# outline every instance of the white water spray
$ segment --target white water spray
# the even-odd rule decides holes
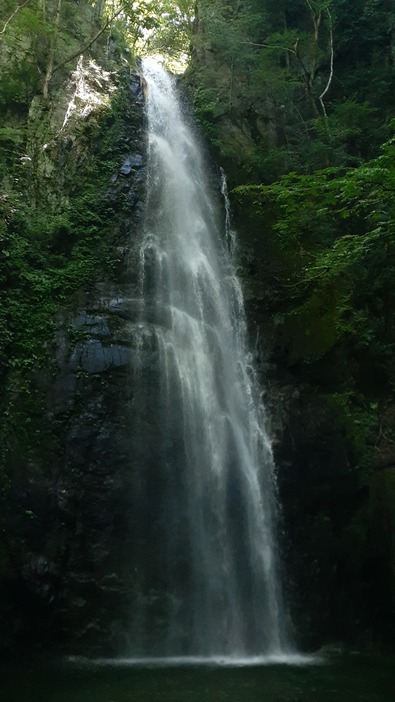
[[[146,499],[155,491],[155,513],[150,519],[150,543],[142,543],[138,582],[133,620],[134,655],[157,658],[182,657],[241,659],[264,656],[285,656],[288,646],[276,548],[276,494],[274,468],[270,442],[265,429],[265,414],[252,361],[246,346],[246,327],[242,293],[232,262],[235,238],[231,228],[226,182],[222,177],[222,193],[225,199],[226,224],[209,190],[201,152],[183,117],[172,78],[152,59],[143,60],[143,74],[147,83],[148,149],[148,183],[146,224],[140,251],[142,308],[141,322],[145,337],[140,354],[152,353],[157,360],[151,392],[156,398],[154,411],[162,426],[157,437],[157,455]]]

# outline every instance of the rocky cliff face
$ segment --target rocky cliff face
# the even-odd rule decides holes
[[[67,199],[72,209],[75,197],[95,171],[103,174],[97,182],[96,206],[102,214],[100,236],[105,242],[109,266],[97,274],[87,288],[65,290],[65,302],[55,315],[55,335],[49,342],[44,364],[29,375],[29,410],[25,413],[26,387],[14,390],[13,412],[19,422],[10,422],[7,436],[6,480],[3,486],[4,535],[1,587],[2,645],[6,648],[44,642],[66,646],[72,640],[73,653],[121,650],[125,631],[124,622],[132,589],[128,552],[131,537],[130,490],[130,469],[133,462],[129,408],[138,401],[131,379],[136,347],[136,329],[139,311],[137,269],[129,264],[138,261],[137,240],[144,209],[145,172],[144,99],[139,77],[125,74],[118,85],[118,106],[69,124],[67,134],[54,139],[49,150],[43,151],[39,132],[33,137],[41,188],[49,202]],[[34,434],[41,447],[31,450]]]
[[[26,194],[32,204],[56,215],[60,203],[71,211],[70,222],[56,221],[57,252],[68,258],[75,249],[73,271],[50,309],[45,295],[34,300],[35,314],[47,305],[47,316],[56,323],[46,328],[42,359],[25,375],[20,363],[4,399],[5,472],[2,484],[3,539],[0,544],[0,645],[4,650],[40,645],[89,654],[116,653],[127,647],[127,622],[135,586],[134,557],[139,548],[138,528],[154,528],[161,487],[155,472],[157,431],[153,398],[156,385],[155,352],[146,340],[143,354],[139,321],[138,236],[144,211],[145,153],[143,94],[139,78],[126,72],[120,79],[110,106],[91,111],[75,98],[74,111],[63,126],[71,95],[62,95],[50,111],[37,100],[31,108],[29,159],[34,168]],[[355,469],[355,447],[345,419],[312,377],[307,378],[290,358],[275,325],[276,281],[269,252],[241,212],[236,214],[240,240],[239,257],[251,330],[258,329],[263,343],[258,355],[271,416],[283,509],[284,538],[282,543],[288,594],[297,634],[308,646],[318,646],[329,639],[364,640],[389,629],[394,578],[393,451],[390,406],[379,435],[380,462],[371,485],[360,481]],[[133,505],[134,478],[142,461],[148,468],[144,488],[152,494],[152,513],[143,517]],[[100,265],[86,274],[86,261],[98,246]],[[134,370],[142,369],[143,385],[135,380]],[[327,365],[317,369],[330,382]],[[151,585],[161,573],[150,573]]]
[[[283,335],[275,320],[283,308],[284,300],[279,293],[279,271],[262,221],[258,231],[256,221],[250,220],[235,202],[235,212],[239,243],[239,261],[251,330],[267,404],[278,475],[283,527],[281,545],[286,592],[295,629],[295,636],[302,646],[317,648],[327,641],[341,641],[363,646],[379,640],[392,641],[391,629],[394,615],[393,574],[393,549],[394,518],[392,482],[393,472],[393,407],[389,395],[384,398],[381,424],[371,426],[365,413],[350,416],[349,409],[339,404],[336,389],[339,377],[343,377],[344,369],[337,357],[321,358],[313,364],[304,365],[302,355],[293,353],[290,338]]]

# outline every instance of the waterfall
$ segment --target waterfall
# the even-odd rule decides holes
[[[229,205],[224,177],[221,190],[225,202],[218,206],[219,193],[211,194],[203,155],[183,115],[173,78],[152,59],[144,59],[142,68],[147,87],[148,150],[147,202],[144,232],[140,248],[140,280],[141,376],[140,425],[155,424],[146,459],[141,458],[136,479],[136,529],[140,529],[133,557],[136,572],[132,630],[133,652],[141,656],[163,657],[180,656],[239,658],[283,653],[288,647],[276,549],[276,482],[270,441],[265,428],[265,412],[252,359],[246,344],[246,325],[242,293],[232,260],[235,238],[230,226]]]

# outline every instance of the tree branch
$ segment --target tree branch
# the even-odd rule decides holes
[[[313,8],[311,0],[305,0],[310,12],[314,33],[314,40],[311,49],[311,66],[310,70],[311,76],[311,88],[314,81],[317,71],[318,55],[319,32],[322,16],[322,12],[320,8],[317,12]]]
[[[296,55],[296,51],[295,50],[288,47],[279,46],[275,45],[270,45],[261,43],[257,43],[246,41],[245,41],[240,42],[240,43],[252,46],[262,47],[270,49],[284,50],[293,54]]]
[[[313,10],[312,4],[310,0],[306,0],[306,4],[308,5],[310,11],[311,17],[315,31],[318,37],[318,32],[321,21],[322,14],[321,10],[319,10],[317,15],[314,9]]]
[[[3,28],[0,32],[0,35],[4,34],[9,24],[20,9],[22,9],[29,1],[30,0],[26,0],[20,5],[18,5],[14,12],[11,15],[5,23]]]
[[[48,89],[49,83],[52,78],[53,74],[54,63],[55,53],[59,28],[62,9],[62,0],[57,0],[56,12],[54,22],[54,31],[51,37],[49,51],[49,55],[47,68],[43,88],[43,95],[46,99],[48,96]]]
[[[327,84],[324,90],[320,96],[319,95],[319,99],[323,112],[324,116],[327,120],[327,114],[325,106],[323,99],[329,90],[332,82],[334,71],[334,45],[333,26],[332,17],[329,8],[327,8],[327,12],[329,19],[330,43],[330,73]]]
[[[53,69],[51,77],[52,79],[53,74],[65,65],[82,54],[92,46],[111,23],[123,10],[123,7],[122,7],[108,19],[104,25],[91,40],[77,51],[55,66]]]

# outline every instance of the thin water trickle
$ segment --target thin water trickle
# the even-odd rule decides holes
[[[150,537],[142,541],[135,609],[132,620],[135,657],[150,657],[246,658],[285,655],[289,649],[281,590],[276,539],[276,487],[271,445],[265,429],[265,414],[253,365],[246,344],[246,327],[241,288],[231,259],[235,246],[224,174],[221,187],[225,203],[225,220],[207,183],[206,167],[200,149],[183,116],[173,79],[152,59],[144,59],[142,68],[147,87],[148,147],[147,206],[145,228],[140,250],[142,307],[141,322],[148,330],[140,354],[151,353],[157,365],[150,380],[158,424],[157,457],[150,469],[150,487],[144,487],[145,500],[155,493],[155,509],[149,525]]]

